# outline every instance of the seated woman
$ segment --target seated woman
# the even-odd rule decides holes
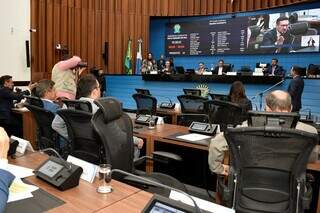
[[[175,70],[174,69],[171,65],[171,63],[168,59],[165,63],[165,65],[163,69],[162,68],[162,73],[170,75],[171,74],[175,74]]]
[[[245,113],[250,110],[252,110],[252,104],[250,100],[247,97],[245,93],[245,89],[244,86],[241,81],[235,81],[231,86],[229,93],[229,101],[240,105],[243,111],[243,113]]]

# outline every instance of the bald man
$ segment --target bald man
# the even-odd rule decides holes
[[[224,152],[228,150],[228,145],[223,133],[219,133],[211,141],[209,149],[209,154],[208,161],[209,167],[211,171],[217,174],[228,175],[229,171],[229,166],[222,163],[224,158]],[[285,91],[277,90],[270,93],[266,96],[265,107],[266,112],[291,112],[292,108],[291,101],[291,97],[289,93]],[[317,130],[312,126],[299,122],[296,124],[296,129],[312,133],[317,134]],[[247,127],[247,121],[244,121],[240,127]]]

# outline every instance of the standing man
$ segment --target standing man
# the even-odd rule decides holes
[[[278,59],[274,58],[273,58],[270,66],[267,67],[266,74],[270,76],[280,76],[284,77],[284,71],[282,67],[278,65]]]
[[[284,16],[280,16],[276,21],[276,27],[266,33],[263,37],[261,48],[264,48],[266,53],[289,53],[292,49],[291,45],[294,39],[294,36],[290,34],[289,30],[289,18]]]
[[[304,82],[299,73],[298,67],[297,66],[293,66],[291,70],[291,74],[293,79],[291,81],[288,88],[288,93],[290,94],[292,101],[292,112],[299,112],[299,109],[300,111],[302,105],[301,102],[301,97],[303,92],[304,86]]]

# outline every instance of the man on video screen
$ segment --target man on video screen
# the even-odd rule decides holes
[[[291,47],[294,37],[294,36],[290,34],[289,29],[289,18],[284,16],[280,16],[276,21],[276,27],[273,29],[264,34],[262,43],[261,48],[265,49],[266,54],[267,53],[288,53],[291,51]]]

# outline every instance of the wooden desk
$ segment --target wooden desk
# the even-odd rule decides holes
[[[12,111],[14,113],[21,114],[22,116],[22,118],[23,138],[29,141],[31,141],[30,142],[34,149],[37,149],[36,140],[36,122],[32,113],[26,108],[13,108]]]
[[[180,108],[168,109],[161,108],[157,108],[157,114],[161,115],[159,116],[164,115],[166,115],[171,116],[172,120],[172,124],[177,124],[177,120],[179,115],[181,115],[181,110]]]
[[[60,191],[43,181],[39,179],[34,176],[26,178],[28,181],[64,201],[65,204],[53,209],[49,210],[49,212],[95,212],[103,209],[114,204],[121,205],[121,201],[125,200],[123,205],[126,206],[126,199],[133,195],[141,191],[141,190],[123,183],[113,180],[111,182],[112,187],[114,189],[112,193],[104,195],[96,192],[98,184],[97,178],[92,185],[86,181],[80,180],[79,186],[65,191]],[[43,161],[47,159],[46,155],[38,153],[32,153],[20,158],[14,159],[9,159],[10,163],[31,168],[35,168],[40,165]],[[151,196],[151,194],[146,197],[146,202],[142,201],[143,203],[147,203]],[[134,196],[132,199],[134,200]]]

